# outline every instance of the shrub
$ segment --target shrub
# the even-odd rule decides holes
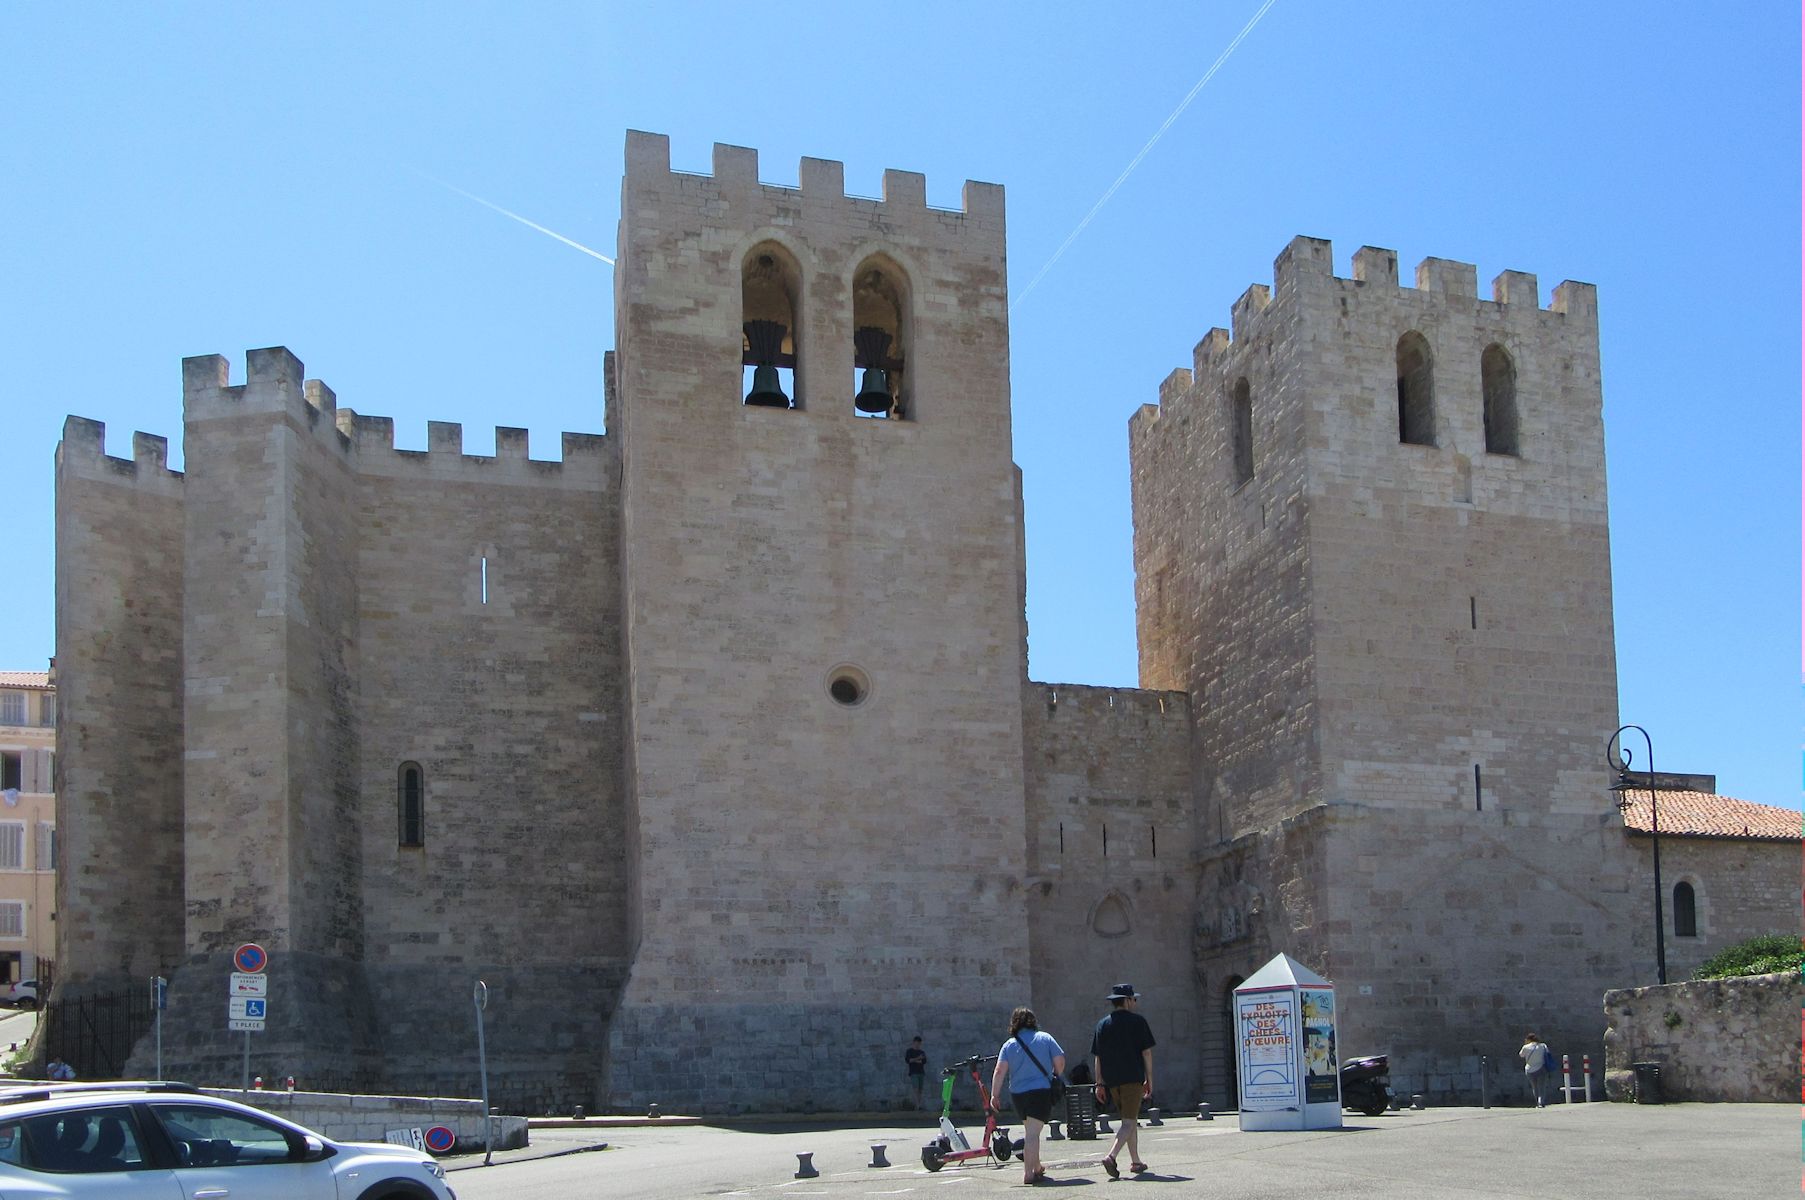
[[[1805,968],[1805,944],[1796,934],[1769,934],[1751,938],[1726,948],[1703,963],[1692,975],[1695,980],[1783,972],[1799,972]]]

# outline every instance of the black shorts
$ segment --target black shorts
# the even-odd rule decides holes
[[[1051,1087],[1011,1093],[1012,1104],[1018,1114],[1025,1119],[1032,1119],[1045,1123],[1051,1118],[1053,1107],[1053,1099]]]

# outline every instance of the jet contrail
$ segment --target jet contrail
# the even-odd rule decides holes
[[[1277,0],[1264,0],[1263,4],[1164,122],[1024,289],[1013,298],[1010,304],[1011,311],[1026,297],[1058,261],[1146,156],[1186,109]]]
[[[421,177],[516,221],[612,266],[615,260],[556,232],[481,197],[419,171],[414,171]]]

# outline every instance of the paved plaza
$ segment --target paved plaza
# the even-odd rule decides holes
[[[1655,1107],[1600,1103],[1542,1110],[1453,1108],[1352,1118],[1342,1131],[1242,1134],[1233,1119],[1174,1118],[1142,1132],[1142,1155],[1154,1170],[1144,1177],[1111,1182],[1096,1162],[1108,1142],[1051,1142],[1045,1159],[1053,1180],[1035,1190],[1107,1189],[1097,1195],[1157,1197],[1233,1197],[1239,1200],[1378,1198],[1401,1200],[1561,1197],[1566,1200],[1797,1195],[1801,1182],[1799,1110],[1790,1105],[1679,1104]],[[761,1125],[535,1131],[530,1149],[497,1156],[497,1165],[456,1170],[451,1179],[461,1200],[538,1200],[595,1195],[656,1200],[703,1196],[852,1198],[869,1196],[964,1197],[1024,1191],[1019,1164],[925,1172],[918,1156],[931,1124],[925,1120],[902,1127]],[[810,1153],[819,1178],[796,1180],[798,1153]],[[869,1166],[874,1143],[886,1144],[887,1170]],[[607,1150],[580,1153],[605,1140]]]

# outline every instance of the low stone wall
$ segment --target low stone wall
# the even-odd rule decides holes
[[[391,1129],[426,1129],[439,1124],[450,1128],[458,1138],[453,1153],[482,1149],[484,1135],[482,1101],[471,1099],[256,1090],[246,1092],[236,1089],[202,1089],[210,1095],[242,1101],[342,1141],[382,1142]],[[492,1120],[496,1149],[513,1149],[528,1145],[528,1118],[521,1116],[496,1116]]]
[[[1801,1048],[1795,1020],[1805,996],[1805,982],[1798,973],[1787,972],[1608,991],[1603,998],[1607,1018],[1605,1089],[1609,1100],[1633,1099],[1635,1062],[1660,1062],[1663,1091],[1667,1100],[1738,1102],[1792,1101],[1801,1079]]]

